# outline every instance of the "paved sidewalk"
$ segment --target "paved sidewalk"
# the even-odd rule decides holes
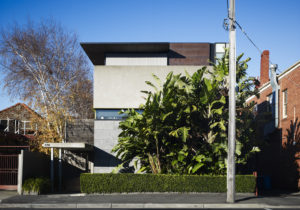
[[[235,204],[230,204],[226,203],[226,193],[192,193],[188,194],[170,193],[139,193],[133,194],[99,194],[95,195],[75,194],[64,194],[42,195],[37,196],[33,195],[25,195],[21,196],[17,195],[1,200],[0,208],[2,207],[43,208],[122,208],[281,208],[285,209],[292,208],[300,208],[300,194],[286,194],[262,196],[256,197],[252,194],[237,194]]]
[[[2,201],[3,200],[17,195],[17,191],[2,190],[0,190],[0,204]]]

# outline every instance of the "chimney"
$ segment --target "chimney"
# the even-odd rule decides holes
[[[262,86],[270,80],[269,77],[269,52],[268,50],[264,50],[262,54],[261,55],[261,59],[260,76],[260,86]]]

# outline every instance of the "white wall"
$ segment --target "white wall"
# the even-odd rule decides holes
[[[156,84],[155,80],[153,78],[152,74],[157,75],[163,82],[166,77],[168,73],[172,71],[176,74],[182,73],[184,75],[186,70],[190,74],[191,74],[201,68],[201,66],[94,66],[94,108],[114,109],[125,108],[139,108],[140,104],[144,103],[146,99],[143,99],[144,94],[139,91],[144,90],[153,90],[144,81],[150,81]]]
[[[168,59],[166,54],[160,54],[144,56],[138,55],[123,55],[121,54],[120,56],[114,55],[107,55],[105,59],[105,65],[108,66],[112,65],[123,66],[166,66],[168,63]]]

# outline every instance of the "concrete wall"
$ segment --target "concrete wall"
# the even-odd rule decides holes
[[[156,65],[163,66],[167,66],[168,62],[167,54],[107,54],[105,60],[105,65],[107,66],[114,65],[121,66],[137,66],[135,65],[142,66],[154,66],[152,65],[158,66]]]
[[[157,75],[163,82],[166,77],[168,73],[172,71],[176,74],[180,73],[185,74],[185,70],[190,74],[191,74],[201,68],[201,66],[95,66],[94,73],[94,108],[110,109],[129,108],[139,108],[140,104],[144,103],[145,100],[142,98],[146,95],[140,92],[142,90],[152,90],[150,86],[145,83],[145,81],[150,81],[157,85],[152,75],[153,74]],[[212,68],[211,66],[207,68]]]
[[[116,120],[96,120],[94,124],[94,132],[95,130],[94,139],[94,172],[97,173],[108,173],[112,171],[120,162],[111,151],[113,147],[117,144],[118,140],[118,136],[120,132],[120,129],[118,128],[119,124],[120,121]]]

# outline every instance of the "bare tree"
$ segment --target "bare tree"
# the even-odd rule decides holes
[[[17,97],[25,101],[35,108],[44,118],[49,129],[54,129],[57,136],[58,141],[63,138],[65,120],[69,118],[88,118],[93,115],[92,106],[92,74],[86,58],[81,49],[76,36],[74,33],[66,32],[61,26],[52,20],[46,20],[37,24],[29,20],[26,25],[22,26],[15,24],[11,27],[1,30],[0,35],[0,61],[2,72],[5,76],[3,83],[5,88],[12,97]]]
[[[81,119],[92,119],[94,118],[92,90],[93,90],[93,85],[92,80],[88,80],[84,78],[78,78],[75,84],[74,82],[71,86],[69,95],[71,100],[68,100],[69,104],[68,103],[68,107],[70,107],[74,114],[74,117]]]

